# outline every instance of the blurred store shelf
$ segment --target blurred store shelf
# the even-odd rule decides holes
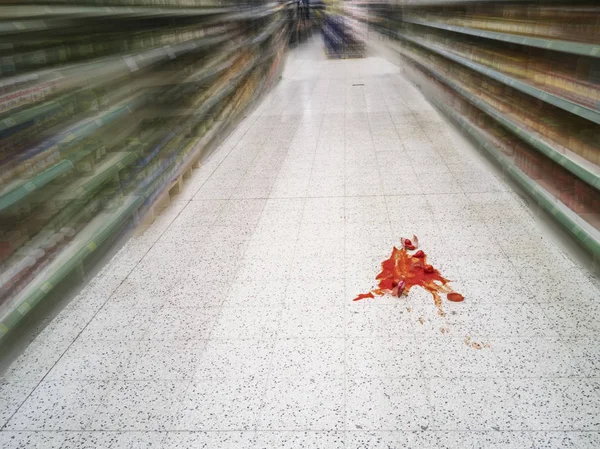
[[[84,266],[88,258],[115,234],[154,215],[155,207],[197,162],[226,129],[237,123],[245,110],[276,82],[295,17],[290,3],[257,2],[137,1],[82,1],[74,2],[21,2],[17,5],[0,3],[0,120],[0,338],[8,333],[22,318],[71,272]]]
[[[595,258],[600,257],[600,72],[600,8],[587,2],[523,2],[402,1],[394,3],[378,2],[353,2],[348,14],[369,25],[378,37],[370,40],[372,45],[384,47],[399,56],[414,82],[420,86],[427,84],[429,98],[476,141],[531,195],[541,208],[553,215]]]

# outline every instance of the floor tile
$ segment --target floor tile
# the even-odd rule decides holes
[[[348,430],[400,430],[407,431],[426,430],[430,424],[430,409],[428,399],[428,380],[416,378],[394,378],[372,377],[364,379],[348,379],[347,386],[346,420]]]
[[[236,280],[230,288],[223,303],[223,307],[244,308],[261,308],[282,307],[284,303],[285,288],[282,287],[282,283],[277,281],[255,280]]]
[[[25,432],[3,431],[0,434],[0,446],[4,449],[62,449],[67,434],[64,432],[47,432],[31,431]]]
[[[575,433],[572,437],[575,441],[577,445],[578,449],[592,449],[600,444],[600,432],[583,432],[581,433]]]
[[[269,380],[263,401],[258,426],[258,430],[342,430],[344,426],[344,383],[343,378],[330,376],[302,377],[280,377],[272,376]]]
[[[222,432],[170,432],[167,436],[162,446],[162,449],[187,449],[191,448],[204,449],[224,449],[247,448],[252,448],[254,443],[254,432],[243,432],[226,431]]]
[[[272,364],[274,340],[239,339],[227,340],[215,339],[207,342],[205,348],[199,356],[193,370],[194,378],[200,380],[207,379],[248,378],[266,378]]]
[[[320,308],[303,308],[287,308],[283,310],[280,323],[279,332],[279,338],[340,338],[344,336],[344,319],[343,308],[338,307]]]
[[[442,222],[458,221],[459,222],[466,220],[481,220],[481,215],[475,205],[470,198],[462,193],[434,194],[427,194],[424,198],[431,209],[433,213],[433,217]]]
[[[502,254],[486,254],[484,255],[471,255],[467,257],[462,257],[457,260],[459,271],[463,279],[473,279],[500,278],[515,277],[519,275],[518,271],[514,268],[507,257]]]
[[[207,342],[203,340],[164,340],[154,341],[146,340],[138,343],[137,351],[129,361],[128,369],[119,378],[126,380],[151,381],[149,380],[179,381],[193,378],[195,366],[202,354]]]
[[[266,432],[260,431],[256,433],[254,445],[254,449],[269,449],[273,448],[290,449],[302,448],[305,449],[344,449],[344,439],[343,432],[318,432],[310,431],[306,432],[300,431],[282,431]]]
[[[459,281],[453,282],[453,286],[468,300],[477,304],[484,303],[498,304],[510,308],[509,304],[517,304],[527,302],[537,302],[535,294],[530,291],[524,281],[519,277],[508,277],[504,278],[464,279]]]
[[[28,381],[37,382],[41,381],[57,362],[73,342],[68,340],[46,341],[42,338],[38,337],[17,357],[13,360],[9,362],[4,371],[0,376],[0,379],[11,381]]]
[[[410,338],[355,338],[347,340],[346,349],[346,371],[349,378],[368,378],[372,376],[383,377],[418,377],[424,374],[420,355],[419,346],[415,339]]]
[[[61,449],[90,449],[100,447],[104,447],[108,448],[113,447],[116,442],[117,432],[112,432],[96,431],[94,432],[72,432],[66,433],[65,441]]]
[[[164,307],[154,315],[143,337],[146,340],[198,340],[208,338],[217,322],[218,310],[207,308],[192,309],[176,307]]]
[[[430,439],[428,434],[424,432],[377,431],[365,432],[361,431],[348,431],[346,437],[346,449],[391,449],[418,448],[426,448]]]
[[[346,332],[349,337],[360,338],[399,338],[412,336],[414,332],[414,325],[409,316],[410,313],[405,308],[380,306],[382,307],[365,308],[346,310]]]
[[[593,336],[597,335],[600,328],[600,324],[595,318],[600,311],[600,305],[596,304],[587,305],[564,303],[558,304],[548,304],[544,306],[544,311],[549,321],[558,334],[562,336]]]
[[[131,308],[115,304],[111,304],[102,308],[81,334],[81,338],[95,340],[110,340],[114,341],[137,340],[142,339],[148,330],[155,316],[157,309],[149,308]]]
[[[317,279],[305,279],[299,278],[291,281],[287,286],[284,297],[285,305],[291,308],[318,308],[339,307],[345,305],[344,284],[344,279],[329,279],[324,282]]]
[[[600,384],[597,379],[563,378],[555,378],[553,379],[521,379],[509,380],[510,387],[513,392],[517,408],[521,410],[529,429],[553,431],[560,430],[575,430],[596,431],[600,430],[600,423],[596,412],[600,406],[600,398],[599,394]]]
[[[558,332],[557,327],[549,316],[545,308],[535,303],[525,303],[521,304],[510,304],[506,305],[494,304],[479,306],[481,325],[482,331],[493,337],[499,337],[522,336],[526,337],[537,336],[557,336]]]
[[[97,311],[103,306],[104,302],[96,307],[79,306],[73,306],[70,304],[66,307],[49,323],[42,323],[43,330],[37,336],[36,341],[48,345],[60,346],[62,342],[73,342],[77,337],[86,327],[94,317]]]
[[[317,378],[325,376],[340,377],[344,376],[344,340],[340,338],[311,338],[285,339],[279,338],[275,345],[272,362],[272,375],[281,378],[313,377]]]
[[[334,256],[326,255],[327,256],[298,257],[292,262],[290,269],[290,277],[293,279],[310,279],[321,280],[324,284],[330,279],[342,279],[344,275],[343,256],[340,254]]]
[[[528,338],[512,337],[505,337],[491,340],[493,351],[498,359],[499,371],[503,376],[514,377],[581,377],[587,374],[584,367],[580,364],[576,354],[564,341],[556,337],[532,337]]]
[[[153,307],[160,307],[164,302],[164,298],[173,287],[175,280],[165,283],[149,283],[145,280],[137,280],[125,279],[123,282],[110,297],[110,303],[134,308]]]
[[[74,342],[48,374],[45,379],[57,381],[62,380],[95,380],[99,381],[114,380],[122,378],[130,367],[130,362],[133,356],[138,350],[139,343],[134,341],[111,341],[80,339]]]
[[[0,381],[0,429],[18,409],[21,405],[33,391],[38,383],[34,382],[4,381]]]
[[[532,432],[531,436],[536,448],[547,449],[568,449],[585,448],[586,446],[576,444],[577,438],[574,432]]]
[[[220,379],[198,380],[193,381],[187,390],[173,425],[173,430],[184,431],[202,431],[251,430],[256,427],[263,389],[261,381],[251,380],[247,378],[230,378],[228,379]]]
[[[565,337],[562,341],[566,346],[568,351],[574,359],[574,364],[580,368],[586,376],[594,377],[598,377],[600,372],[600,342],[597,336],[584,337],[578,337]]]
[[[90,425],[93,430],[117,430],[152,431],[167,430],[173,426],[173,422],[176,412],[189,384],[187,381],[174,381],[155,380],[151,381],[119,381],[111,385]]]
[[[500,449],[538,449],[533,440],[529,432],[511,432],[497,431],[496,430],[484,432],[432,432],[430,446],[441,449],[477,449],[481,448]]]
[[[510,388],[503,378],[475,378],[463,377],[461,378],[437,378],[431,380],[430,401],[431,399],[432,415],[431,426],[432,430],[461,430],[465,431],[504,430],[526,430],[526,425],[521,415],[524,411],[513,401],[514,388]]]
[[[499,363],[495,354],[495,345],[489,348],[483,340],[465,336],[452,337],[445,335],[424,337],[419,339],[417,344],[424,368],[428,376],[449,378],[462,377],[495,377],[500,375]]]
[[[108,382],[68,381],[47,381],[40,384],[22,405],[5,426],[9,430],[36,430],[40,431],[57,430],[84,430],[88,428],[110,387]]]
[[[162,449],[162,444],[166,437],[167,436],[165,432],[140,432],[135,431],[131,432],[121,432],[117,433],[115,440],[109,449]]]
[[[281,317],[281,309],[246,309],[225,308],[221,311],[210,337],[217,339],[272,339],[276,337]]]

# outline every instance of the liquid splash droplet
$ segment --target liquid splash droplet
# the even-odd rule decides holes
[[[460,294],[455,292],[452,292],[447,294],[447,299],[452,302],[460,302],[464,301],[464,296]]]
[[[369,293],[364,294],[360,294],[352,301],[357,301],[368,298],[374,298],[374,297],[373,293],[369,292]]]

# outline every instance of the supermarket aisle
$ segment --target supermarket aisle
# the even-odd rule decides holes
[[[516,195],[465,147],[454,140],[446,124],[392,64],[380,59],[326,61],[317,40],[293,53],[280,85],[235,131],[186,185],[185,190],[144,234],[131,240],[4,374],[0,389],[1,448],[320,448],[594,448],[600,446],[599,293],[590,280],[543,235]],[[353,303],[352,298],[373,288],[379,266],[402,236],[417,235],[430,260],[467,299],[462,303],[443,303],[445,317],[439,315],[430,294],[414,288],[406,299],[383,297]]]

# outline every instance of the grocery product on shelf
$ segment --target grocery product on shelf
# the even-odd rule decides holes
[[[287,3],[190,0],[79,0],[74,2],[52,1],[22,1],[19,5],[0,2],[0,117],[0,340],[14,327],[22,317],[114,234],[136,221],[196,163],[213,141],[217,141],[240,117],[245,109],[276,81],[292,27]]]
[[[385,38],[385,46],[400,56],[403,67],[416,84],[429,86],[426,92],[435,104],[456,121],[463,131],[476,141],[547,211],[552,215],[596,258],[600,258],[600,74],[600,7],[589,2],[505,2],[428,0],[420,2],[406,0],[393,4],[382,2],[368,5],[369,14],[354,14]]]

